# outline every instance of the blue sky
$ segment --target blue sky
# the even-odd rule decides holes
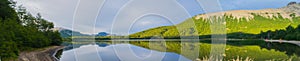
[[[136,0],[107,0],[103,1],[95,0],[80,0],[82,1],[74,0],[16,0],[20,6],[21,5],[27,8],[29,12],[33,14],[40,13],[46,19],[54,23],[56,27],[61,27],[69,29],[73,29],[80,32],[89,34],[101,32],[106,32],[120,34],[128,34],[160,26],[164,26],[176,24],[181,22],[188,17],[203,13],[204,12],[199,3],[195,0],[150,0],[152,1],[147,0],[143,1],[143,0],[138,1]],[[231,10],[253,10],[271,8],[279,8],[287,5],[290,1],[295,1],[299,2],[299,0],[219,0],[221,6],[224,11]],[[119,13],[121,14],[127,15],[130,17],[131,15],[140,13],[148,9],[144,9],[141,7],[147,7],[153,7],[158,8],[156,14],[160,14],[164,13],[172,15],[178,15],[171,17],[171,19],[161,16],[149,15],[151,16],[141,17],[135,20],[118,20],[114,21],[119,11],[124,13]],[[167,1],[177,1],[187,12],[191,16],[180,16],[178,12],[180,8],[173,7],[174,5]],[[129,4],[129,1],[139,2],[136,4]],[[126,5],[131,6],[126,8],[121,8]],[[133,7],[139,7],[144,10],[140,10]],[[79,19],[72,17],[80,17]],[[176,16],[177,19],[173,20]],[[151,10],[152,12],[156,10]],[[80,11],[81,14],[77,12]],[[80,8],[77,8],[78,5]],[[130,26],[128,30],[129,24]],[[79,10],[82,9],[83,11]]]

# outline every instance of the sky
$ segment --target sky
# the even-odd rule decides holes
[[[55,27],[60,27],[77,31],[87,34],[94,34],[100,32],[105,32],[123,35],[129,34],[141,31],[160,26],[165,26],[177,24],[185,20],[186,19],[196,15],[208,12],[209,8],[213,8],[222,9],[220,10],[213,11],[215,9],[211,9],[213,12],[233,10],[254,10],[270,8],[279,8],[285,6],[290,2],[294,1],[299,2],[299,0],[209,0],[211,1],[215,1],[215,3],[209,2],[205,0],[147,0],[15,0],[17,4],[26,7],[29,12],[34,15],[39,13],[46,19],[55,24]],[[214,7],[208,6],[202,4],[211,4],[220,5],[221,8]],[[202,9],[202,7],[208,9]],[[221,4],[216,4],[219,2]]]

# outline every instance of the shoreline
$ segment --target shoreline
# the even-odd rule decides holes
[[[49,46],[51,47],[47,47],[33,51],[25,51],[20,53],[19,56],[18,61],[58,61],[58,58],[56,57],[55,56],[57,52],[58,51],[66,47],[64,46]]]
[[[52,56],[55,60],[55,61],[59,61],[59,60],[56,56],[58,51],[64,49],[65,47],[66,46],[62,46],[62,47],[55,50],[53,54],[51,54]]]

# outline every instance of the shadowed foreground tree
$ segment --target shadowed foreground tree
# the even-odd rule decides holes
[[[16,10],[14,9],[15,7],[15,2],[10,1],[6,0],[0,0],[0,55],[1,59],[5,61],[8,60],[13,60],[17,58],[20,51],[31,50],[31,49],[40,48],[52,45],[60,45],[62,39],[61,38],[58,32],[56,31],[51,30],[54,26],[54,24],[44,19],[38,13],[37,17],[35,17],[30,14],[22,7],[20,7]]]

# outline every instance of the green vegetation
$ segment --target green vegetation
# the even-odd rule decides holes
[[[265,31],[262,31],[258,34],[252,34],[240,32],[232,33],[227,34],[227,38],[231,38],[242,39],[276,39],[283,40],[281,39],[286,40],[298,40],[299,42],[300,38],[299,39],[300,35],[300,23],[295,29],[294,27],[290,25],[288,26],[284,29],[279,29],[279,30],[277,29],[273,31],[274,30],[270,30],[263,32]]]
[[[37,17],[35,17],[30,14],[22,7],[18,7],[16,11],[14,8],[16,8],[15,4],[16,3],[11,1],[5,0],[0,0],[0,27],[1,25],[0,32],[0,55],[1,59],[5,61],[8,60],[15,60],[18,56],[19,52],[22,51],[31,50],[36,48],[40,48],[52,45],[60,45],[62,38],[61,40],[60,34],[56,31],[54,31],[50,30],[54,27],[53,23],[49,22],[44,19],[38,14]]]
[[[272,31],[270,30],[265,32],[261,32],[260,36],[263,38],[277,39],[292,40],[300,40],[299,36],[300,38],[300,25],[297,25],[299,26],[295,28],[292,26],[285,27],[287,28],[285,30],[283,29]]]
[[[252,19],[240,18],[236,18],[231,15],[225,15],[221,17],[227,22],[220,23],[218,24],[222,24],[218,26],[226,26],[226,29],[223,29],[230,35],[227,37],[234,37],[238,36],[243,37],[252,36],[258,34],[262,31],[263,32],[270,30],[271,31],[276,31],[276,29],[283,29],[288,26],[296,27],[299,23],[300,25],[300,17],[295,16],[295,14],[294,13],[289,16],[292,18],[284,18],[278,13],[277,12],[278,16],[269,17],[265,17],[257,14],[252,13],[253,18]],[[150,38],[156,35],[160,35],[164,37],[165,38],[179,38],[179,36],[193,36],[197,35],[201,37],[199,38],[207,37],[207,35],[211,35],[211,27],[215,27],[210,25],[214,22],[222,22],[219,20],[211,20],[202,18],[198,19],[196,19],[193,17],[179,24],[172,26],[165,26],[154,28],[144,31],[133,34],[130,35],[130,38]],[[196,24],[195,25],[195,28],[194,26],[192,23]],[[256,37],[251,37],[254,38],[258,38]],[[179,30],[179,28],[181,29],[183,30]],[[242,33],[243,35],[240,34]]]
[[[228,41],[225,50],[225,54],[220,54],[224,57],[224,61],[235,59],[237,58],[242,59],[248,59],[246,58],[256,61],[264,61],[268,60],[283,61],[287,60],[298,61],[300,60],[300,53],[297,51],[300,51],[300,47],[292,44],[278,43],[273,43],[265,42],[261,40],[244,40],[240,41]],[[182,55],[186,57],[195,60],[193,59],[207,60],[207,57],[209,57],[212,44],[211,45],[209,41],[202,41],[198,43],[192,42],[165,42],[165,44],[163,43],[158,42],[138,41],[132,41],[131,44],[147,48],[160,51],[174,52]],[[196,52],[192,51],[198,44],[199,48],[199,51]],[[193,58],[193,56],[191,56],[196,54],[194,53],[199,53],[199,55],[197,58]],[[181,50],[189,50],[182,53],[181,54]],[[152,43],[152,45],[149,44]],[[183,49],[181,48],[184,47]]]
[[[298,40],[299,42],[300,38],[299,38],[300,36],[300,23],[295,29],[294,27],[290,25],[288,26],[284,29],[278,29],[280,30],[276,29],[275,31],[269,30],[264,32],[262,31],[258,34],[254,34],[244,33],[240,32],[232,33],[227,34],[227,38],[231,38],[242,39],[276,39],[283,40],[281,39],[286,40]]]

